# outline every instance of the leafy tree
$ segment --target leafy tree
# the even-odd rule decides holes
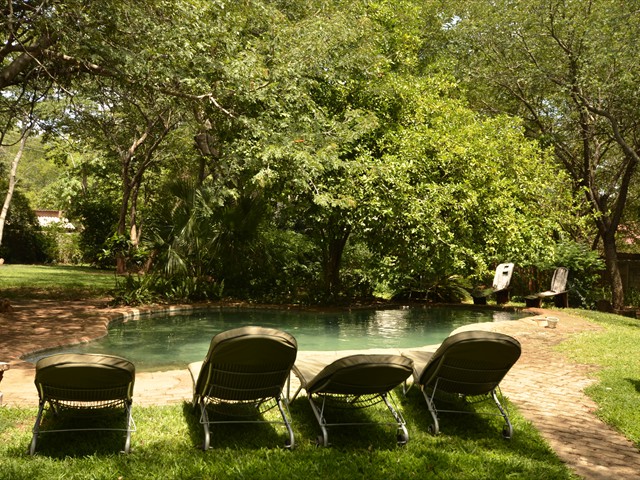
[[[397,288],[409,286],[424,292],[454,275],[482,275],[496,264],[506,260],[529,265],[553,249],[553,245],[573,221],[571,216],[572,198],[563,187],[564,178],[546,154],[526,139],[518,122],[506,117],[484,118],[468,108],[464,99],[459,99],[455,85],[443,78],[393,80],[403,93],[403,111],[397,128],[380,141],[386,148],[380,159],[360,163],[369,168],[358,171],[362,194],[359,200],[362,226],[368,232],[373,250],[381,260],[383,278]]]
[[[46,240],[42,233],[36,216],[24,194],[18,188],[14,191],[12,201],[7,213],[0,255],[5,261],[13,263],[38,263],[50,260],[46,253]],[[4,178],[4,165],[0,162],[0,193],[7,191],[8,185]]]
[[[570,176],[575,190],[583,194],[597,230],[595,245],[599,237],[602,243],[614,308],[621,309],[624,301],[623,287],[617,261],[616,233],[622,219],[633,178],[637,175],[640,147],[640,126],[637,113],[640,107],[637,80],[640,73],[637,58],[637,42],[640,32],[639,12],[634,4],[602,0],[585,2],[577,1],[538,0],[524,3],[506,1],[466,2],[453,10],[449,25],[457,47],[454,56],[460,59],[460,73],[465,78],[479,105],[491,112],[507,112],[524,118],[527,133],[545,145],[553,146],[556,158]]]

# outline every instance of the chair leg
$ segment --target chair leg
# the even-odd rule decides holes
[[[39,403],[39,408],[36,419],[33,429],[33,433],[32,440],[30,445],[29,454],[34,455],[35,453],[37,441],[40,429],[40,425],[45,406],[45,401],[41,400]]]
[[[491,391],[491,395],[494,402],[498,408],[501,414],[505,421],[505,425],[502,432],[503,437],[508,440],[512,438],[513,432],[513,427],[511,423],[507,412],[505,408],[501,404],[499,400],[495,389]]]
[[[203,426],[204,434],[204,438],[202,448],[205,452],[209,449],[210,445],[210,433],[208,413],[206,407],[206,402],[201,398],[198,404],[200,408],[200,422]]]
[[[554,298],[554,302],[556,307],[559,308],[568,308],[568,292],[567,292],[556,295]]]
[[[485,296],[481,296],[479,297],[473,297],[473,303],[476,305],[487,305],[487,297]]]
[[[285,443],[285,447],[291,449],[295,446],[295,440],[293,430],[291,426],[291,422],[289,418],[286,413],[286,410],[283,404],[282,400],[280,396],[276,397],[278,407],[284,423],[287,429],[289,435],[289,439]]]
[[[406,423],[400,412],[395,409],[387,397],[387,393],[381,395],[384,402],[394,418],[396,422],[399,432],[401,431],[403,433],[398,433],[397,441],[399,445],[403,445],[407,443],[409,439],[409,435],[408,431],[406,427]]]
[[[439,432],[439,423],[437,415],[437,410],[434,403],[432,398],[427,393],[424,386],[421,386],[421,390],[426,401],[428,408],[434,422],[429,426],[429,432],[433,435],[437,435]]]
[[[133,420],[132,413],[132,402],[128,400],[125,404],[126,422],[126,438],[125,442],[124,453],[127,454],[130,452],[131,437]]]
[[[508,290],[502,290],[495,293],[497,306],[498,305],[502,305],[508,303],[510,295]]]
[[[318,436],[317,444],[326,447],[329,445],[328,438],[328,431],[325,425],[326,421],[323,414],[324,406],[324,398],[323,401],[323,409],[321,410],[319,409],[313,400],[313,394],[308,393],[307,397],[315,417],[321,429],[322,435]]]
[[[525,297],[525,299],[526,307],[535,308],[540,308],[541,306],[542,298],[537,296],[528,296],[530,297]]]

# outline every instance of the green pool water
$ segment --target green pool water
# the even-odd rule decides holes
[[[180,368],[185,368],[188,363],[202,360],[207,352],[211,338],[217,333],[233,328],[250,325],[278,328],[288,332],[296,338],[299,350],[355,350],[375,348],[410,348],[441,343],[455,328],[473,323],[503,321],[526,317],[524,313],[453,307],[432,307],[388,310],[362,310],[325,312],[231,309],[199,312],[187,315],[151,316],[112,325],[106,337],[86,344],[78,345],[38,354],[26,359],[33,362],[44,356],[54,353],[71,352],[103,353],[121,356],[131,360],[139,371],[156,371]]]

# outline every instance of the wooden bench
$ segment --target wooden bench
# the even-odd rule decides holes
[[[551,283],[550,290],[536,293],[525,297],[525,302],[527,307],[541,307],[542,300],[546,298],[554,298],[555,306],[559,308],[568,308],[568,290],[566,290],[566,286],[568,277],[568,269],[564,267],[558,267],[555,271]]]
[[[504,263],[497,266],[495,273],[493,283],[491,288],[477,288],[472,291],[471,294],[474,304],[479,305],[487,305],[487,298],[493,294],[496,296],[496,303],[499,305],[507,303],[509,300],[509,286],[514,267],[514,263]]]

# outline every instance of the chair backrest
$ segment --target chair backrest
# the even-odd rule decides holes
[[[255,400],[279,396],[297,356],[297,343],[294,337],[287,333],[276,329],[249,326],[226,331],[214,336],[196,382],[195,394],[225,400]]]
[[[566,286],[568,278],[568,274],[569,272],[567,268],[563,267],[558,267],[555,271],[551,283],[551,291],[556,292],[563,292],[566,290]]]
[[[413,362],[408,358],[398,355],[370,354],[358,354],[344,357],[337,360],[327,366],[306,384],[305,389],[310,393],[354,394],[359,395],[386,393],[402,383],[413,373]]]
[[[514,267],[514,263],[503,263],[498,265],[496,269],[492,287],[493,286],[493,290],[504,290],[509,286],[513,271]]]
[[[129,361],[123,358],[115,356],[98,354],[73,354],[57,354],[42,358],[36,364],[35,383],[41,399],[49,400],[89,402],[123,399],[131,400],[135,378],[135,366]]]
[[[496,388],[507,373],[520,356],[521,352],[521,345],[515,338],[501,333],[478,331],[465,331],[448,337],[436,351],[420,374],[419,384],[437,388],[446,392],[467,395],[478,395],[487,393]]]

